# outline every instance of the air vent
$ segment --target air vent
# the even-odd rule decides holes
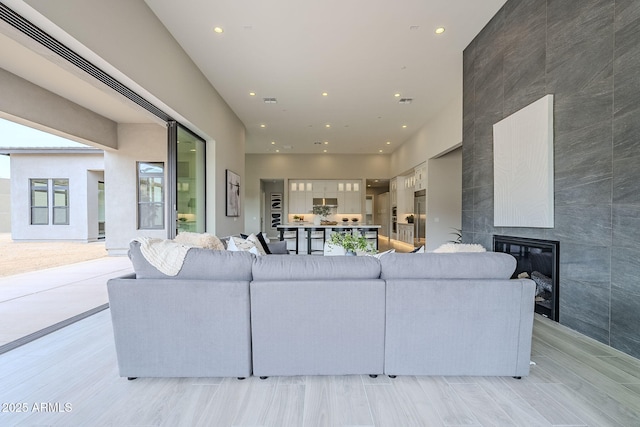
[[[402,98],[397,102],[400,104],[411,104],[413,100],[412,98]]]
[[[275,98],[263,98],[264,103],[267,104],[277,104],[277,99]]]

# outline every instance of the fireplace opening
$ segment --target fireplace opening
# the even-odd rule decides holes
[[[493,252],[503,252],[514,256],[517,262],[517,266],[512,278],[525,277],[532,279],[536,284],[535,312],[559,322],[559,242],[555,241],[516,237],[511,236],[493,235]]]

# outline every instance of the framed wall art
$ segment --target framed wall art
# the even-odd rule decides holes
[[[227,169],[226,172],[226,216],[231,217],[236,217],[240,216],[240,176],[232,171]]]

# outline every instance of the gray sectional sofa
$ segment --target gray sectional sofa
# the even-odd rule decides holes
[[[130,377],[232,377],[288,375],[339,375],[348,374],[528,376],[533,319],[535,283],[527,279],[509,279],[515,268],[515,258],[503,253],[405,254],[388,254],[382,257],[330,257],[275,255],[256,257],[248,253],[191,249],[180,272],[174,278],[163,275],[145,260],[136,243],[131,243],[130,256],[136,274],[109,280],[108,289],[120,375]]]

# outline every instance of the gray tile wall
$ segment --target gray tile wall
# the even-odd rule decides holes
[[[509,0],[464,51],[463,106],[463,240],[491,247],[493,234],[560,240],[560,322],[591,337],[640,358],[640,0]],[[555,229],[493,227],[493,163],[492,124],[549,93],[554,95]]]

